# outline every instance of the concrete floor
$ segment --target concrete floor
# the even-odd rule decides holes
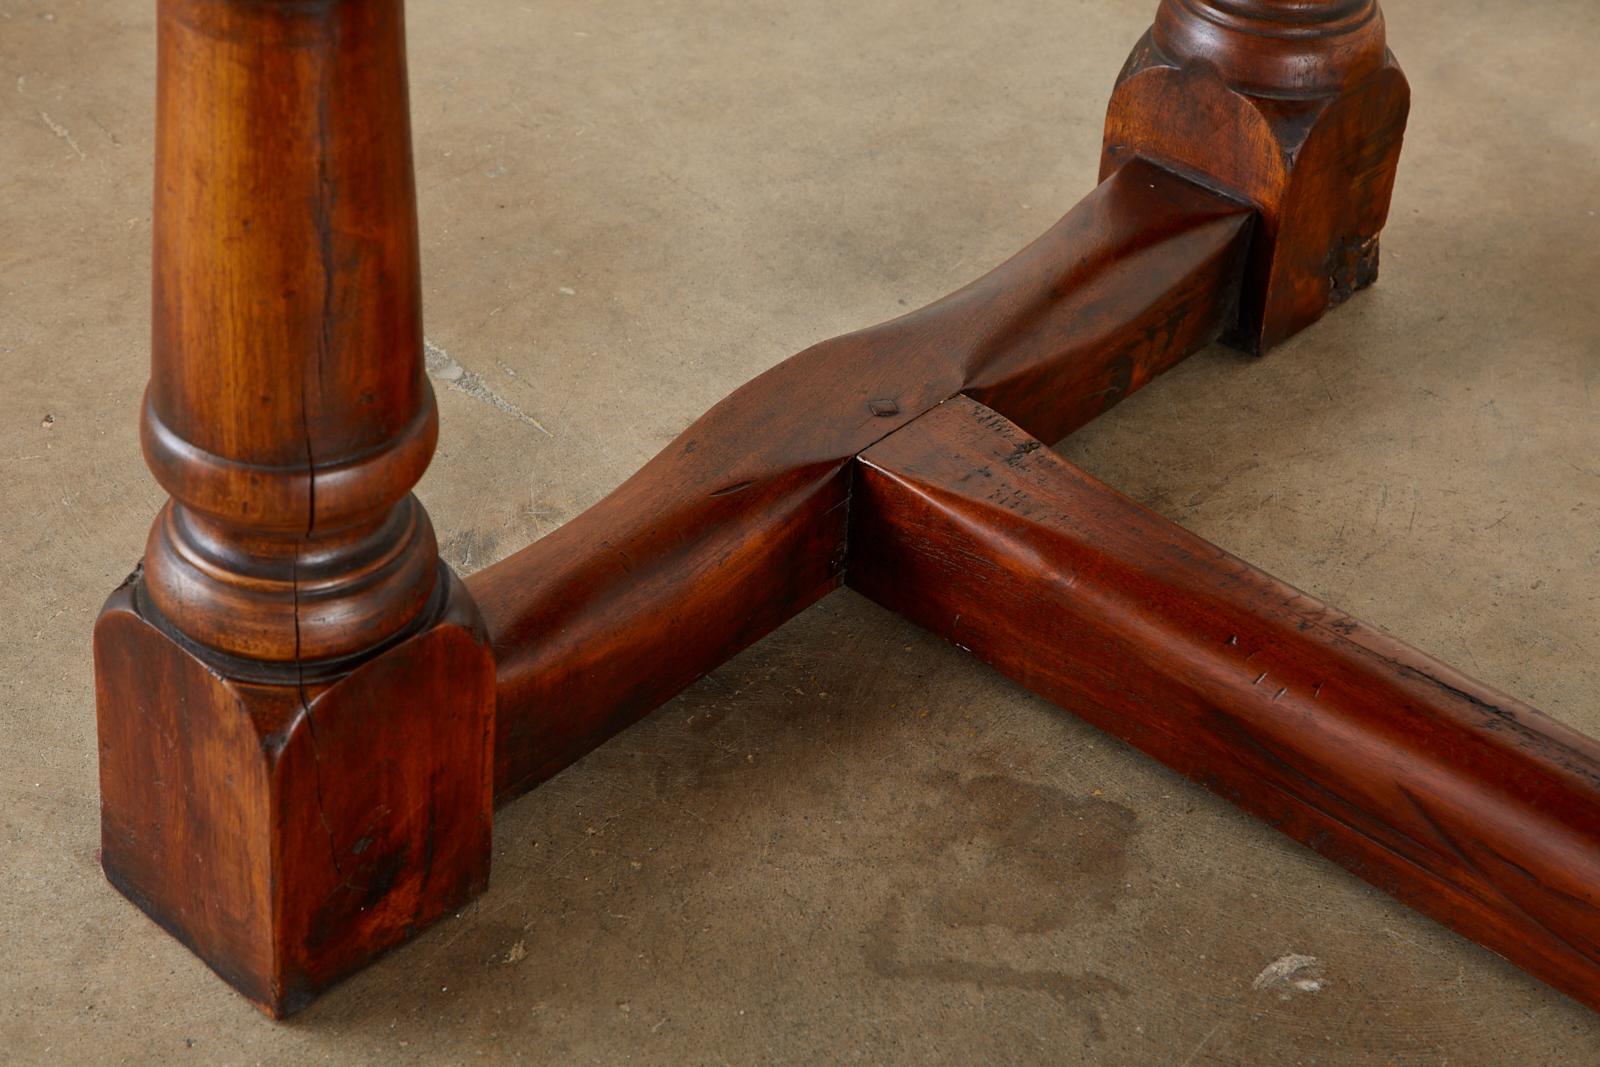
[[[151,0],[0,0],[0,736],[0,1060],[17,1063],[562,1063],[1589,1064],[1600,1062],[1600,1018],[850,593],[838,593],[498,818],[495,885],[482,900],[284,1025],[267,1022],[104,884],[95,864],[97,806],[89,632],[101,599],[132,567],[160,498],[136,446],[136,406],[146,372],[153,39]],[[733,386],[810,342],[920,305],[980,273],[1042,230],[1091,186],[1104,100],[1153,0],[534,2],[413,0],[411,49],[430,342],[473,377],[440,378],[443,443],[421,490],[453,563],[471,572],[591,504]],[[1218,349],[1201,355],[1063,445],[1068,457],[1220,545],[1585,729],[1600,733],[1600,81],[1592,61],[1600,4],[1391,0],[1390,40],[1414,83],[1415,104],[1379,286],[1259,364]],[[1287,955],[1315,957],[1316,992],[1253,980]]]

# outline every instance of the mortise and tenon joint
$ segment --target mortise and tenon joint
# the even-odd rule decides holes
[[[972,285],[904,318],[813,346],[735,391],[602,502],[550,535],[463,583],[442,566],[427,513],[411,494],[433,451],[438,419],[422,363],[417,239],[400,0],[160,0],[153,359],[142,424],[146,460],[171,499],[154,522],[140,572],[113,594],[94,630],[105,870],[112,883],[266,1012],[284,1016],[486,887],[492,809],[548,778],[831,590],[848,583],[1587,1004],[1600,1006],[1600,745],[1227,555],[1074,469],[1046,447],[1216,339],[1265,353],[1374,280],[1409,97],[1373,0],[1163,0],[1111,95],[1099,185],[1036,242]]]

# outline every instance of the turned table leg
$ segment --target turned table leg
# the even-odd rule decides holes
[[[141,571],[111,597],[95,629],[105,873],[118,888],[267,1011],[281,1014],[485,888],[489,863],[494,666],[477,612],[461,583],[441,564],[428,516],[410,492],[435,449],[438,416],[422,364],[418,254],[400,0],[287,3],[160,0],[152,374],[141,421],[149,468],[172,498],[154,522]]]
[[[438,419],[421,362],[420,297],[400,0],[160,0],[153,368],[142,421],[147,462],[172,499],[155,520],[142,569],[112,595],[95,630],[105,871],[114,884],[268,1012],[282,1015],[485,888],[495,779],[503,801],[545,779],[843,581],[939,632],[1589,1004],[1600,1003],[1600,911],[1593,898],[1600,746],[1275,582],[1086,479],[1044,448],[1218,336],[1257,353],[1285,340],[1373,279],[1409,102],[1374,0],[1164,0],[1119,78],[1106,123],[1101,184],[1041,239],[972,285],[895,321],[811,347],[728,396],[604,501],[548,537],[475,576],[471,592],[441,564],[427,516],[410,492],[433,452]]]
[[[1241,197],[1258,209],[1257,230],[1243,285],[1238,323],[1226,340],[1249,351],[1262,353],[1304,328],[1377,277],[1379,233],[1387,217],[1409,106],[1409,86],[1387,47],[1383,13],[1375,0],[1162,0],[1151,28],[1137,44],[1118,79],[1108,110],[1101,167],[1102,179],[1134,157],[1143,157]]]

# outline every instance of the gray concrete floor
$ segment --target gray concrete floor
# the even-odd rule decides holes
[[[100,600],[131,568],[161,497],[138,457],[135,409],[146,371],[153,33],[151,0],[0,0],[0,921],[0,1061],[23,1063],[545,1063],[1596,1064],[1600,1018],[850,593],[837,593],[497,819],[494,888],[474,905],[285,1025],[268,1023],[104,884],[95,865],[97,808],[89,633]],[[552,528],[597,499],[733,386],[808,343],[925,303],[989,267],[1042,230],[1092,185],[1104,100],[1153,0],[413,2],[411,53],[430,342],[480,381],[475,395],[440,380],[443,443],[421,490],[453,563],[470,572]],[[1600,733],[1600,84],[1592,60],[1600,9],[1592,0],[1392,0],[1391,38],[1416,96],[1379,286],[1261,363],[1208,350],[1062,446],[1068,457],[1204,536],[1578,726]],[[1253,988],[1262,970],[1288,954],[1315,957],[1320,989]]]

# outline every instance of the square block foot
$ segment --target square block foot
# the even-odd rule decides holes
[[[212,666],[142,611],[137,577],[112,595],[97,622],[94,640],[102,811],[102,865],[116,887],[266,1013],[281,1018],[307,1005],[315,995],[485,890],[491,850],[494,663],[480,619],[460,580],[444,571],[445,601],[431,625],[331,681],[305,682],[294,677],[245,680]]]

